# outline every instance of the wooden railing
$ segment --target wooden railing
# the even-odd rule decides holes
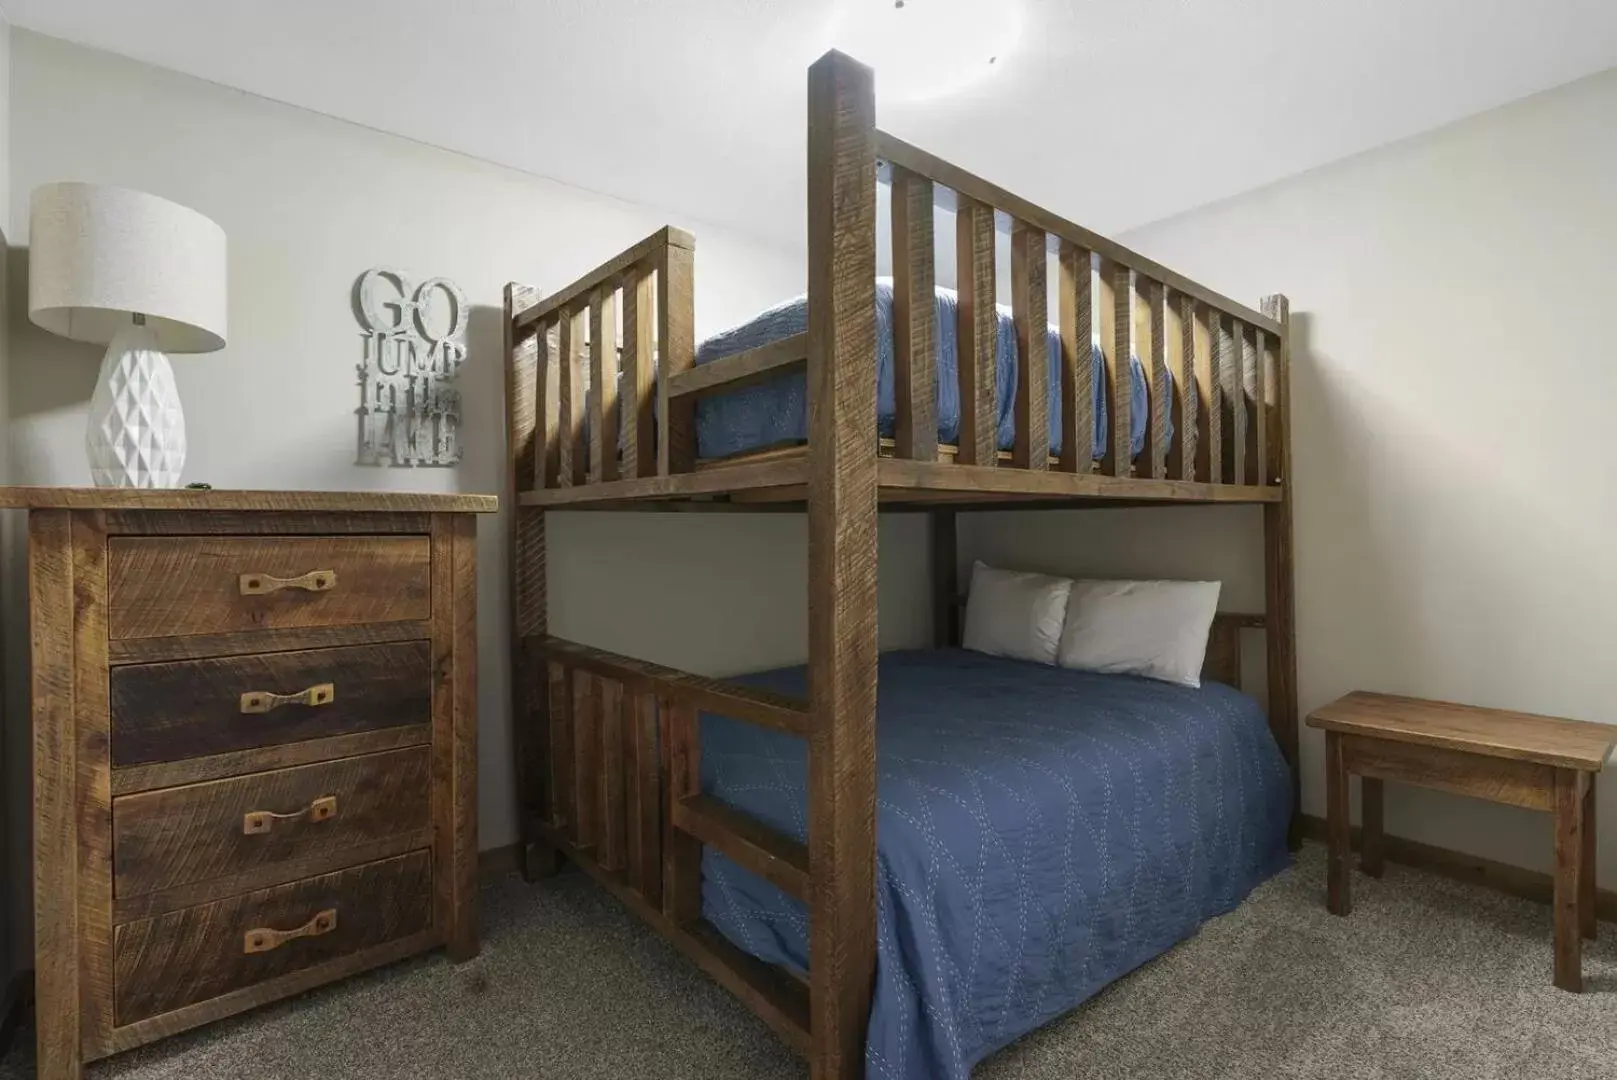
[[[960,433],[955,459],[959,464],[1000,465],[996,440],[996,329],[995,210],[1011,217],[1011,299],[1017,346],[1016,441],[1008,462],[1012,467],[1230,484],[1262,486],[1280,482],[1284,326],[1277,313],[1255,311],[878,129],[876,153],[891,166],[897,457],[936,461],[936,353],[933,339],[934,211],[937,185],[951,189],[955,199]],[[1049,249],[1056,248],[1062,441],[1057,459],[1049,459],[1047,312]],[[1093,425],[1092,338],[1097,327],[1105,359],[1110,436],[1102,458],[1090,460]],[[1133,435],[1131,355],[1139,358],[1145,371],[1149,404],[1143,449],[1137,461],[1130,454]],[[1100,272],[1092,273],[1092,256],[1099,256]]]

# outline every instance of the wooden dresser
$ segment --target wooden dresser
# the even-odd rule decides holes
[[[76,1080],[88,1062],[441,944],[456,961],[475,956],[476,768],[475,513],[495,510],[493,496],[0,488],[0,507],[27,508],[32,674],[38,1059],[41,1080]]]

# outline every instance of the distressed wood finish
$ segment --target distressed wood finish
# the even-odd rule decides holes
[[[1212,483],[1220,483],[1224,481],[1223,458],[1223,339],[1219,329],[1218,316],[1205,307],[1198,307],[1195,312],[1194,337],[1196,387],[1199,406],[1196,465],[1197,477]]]
[[[432,513],[490,513],[498,509],[498,498],[489,495],[394,492],[339,492],[209,489],[167,489],[0,486],[0,509],[117,511],[214,512],[355,514]]]
[[[622,476],[632,479],[656,474],[655,424],[657,405],[656,391],[654,310],[656,280],[653,268],[641,264],[626,274],[623,286],[623,349],[624,439],[622,457]]]
[[[110,586],[107,629],[113,639],[211,634],[263,628],[326,626],[427,618],[429,613],[428,574],[431,547],[425,537],[278,537],[274,538],[116,537],[108,543]],[[245,574],[293,578],[314,570],[335,572],[335,586],[322,591],[289,589],[243,596],[241,579]]]
[[[428,641],[398,643],[120,667],[111,672],[112,762],[117,767],[172,761],[425,722],[430,714],[431,659]],[[285,695],[318,684],[331,684],[335,695],[328,705],[285,704],[262,713],[246,713],[241,696],[252,691]]]
[[[1194,371],[1194,331],[1193,310],[1182,296],[1167,294],[1162,309],[1163,327],[1161,360],[1171,381],[1171,394],[1168,406],[1174,432],[1167,448],[1166,477],[1179,480],[1194,480],[1197,430],[1197,402]]]
[[[430,620],[406,620],[402,621],[327,627],[291,627],[209,634],[117,640],[108,642],[108,661],[114,665],[157,663],[251,655],[267,653],[413,641],[431,637]]]
[[[797,334],[765,345],[704,363],[670,379],[668,393],[673,398],[699,398],[729,392],[774,379],[805,367],[807,355],[807,334]]]
[[[1309,725],[1325,730],[1327,755],[1328,907],[1334,914],[1347,915],[1352,909],[1348,855],[1350,840],[1348,785],[1350,774],[1364,777],[1363,857],[1365,872],[1380,875],[1383,855],[1383,781],[1388,779],[1552,813],[1554,824],[1554,984],[1573,993],[1582,990],[1581,940],[1595,935],[1595,847],[1592,835],[1595,779],[1617,741],[1617,728],[1607,725],[1355,691],[1309,715]]]
[[[429,531],[431,515],[425,512],[278,512],[270,514],[245,510],[212,511],[142,510],[110,510],[103,513],[106,533],[110,536],[305,534],[423,534]]]
[[[293,858],[329,852],[427,827],[431,821],[430,757],[426,749],[414,748],[121,797],[112,803],[113,873],[120,898],[221,878],[249,867],[268,867]],[[299,815],[317,800],[335,795],[338,809],[330,819],[315,821],[303,816],[278,821],[265,833],[247,834],[242,823],[250,812]]]
[[[225,778],[255,771],[309,764],[431,743],[433,735],[430,723],[423,722],[346,735],[340,735],[179,760],[115,768],[112,775],[112,793],[116,796]]]
[[[476,907],[478,843],[477,818],[477,755],[476,520],[462,515],[438,517],[434,534],[435,615],[440,621],[434,644],[436,681],[433,697],[433,827],[436,831],[434,883],[435,923],[446,935],[449,958],[457,963],[472,959],[479,951]],[[447,578],[448,610],[436,600],[440,573]]]
[[[1263,309],[1279,325],[1274,420],[1269,438],[1278,465],[1277,482],[1265,489],[1282,493],[1282,500],[1264,505],[1264,549],[1267,626],[1268,710],[1270,727],[1293,773],[1293,824],[1291,839],[1294,846],[1300,843],[1299,825],[1301,810],[1299,747],[1292,474],[1291,470],[1290,329],[1289,299],[1276,293],[1263,299]]]
[[[665,227],[582,276],[570,285],[537,301],[514,317],[514,325],[519,332],[566,308],[573,307],[597,287],[617,281],[626,273],[639,266],[654,265],[667,248],[690,250],[694,247],[694,239],[689,233],[671,226]]]
[[[960,408],[958,463],[992,467],[997,463],[997,364],[996,357],[998,322],[996,306],[994,213],[990,206],[961,199],[956,212],[957,302],[957,374]]]
[[[1147,415],[1144,445],[1135,470],[1139,475],[1155,479],[1166,479],[1168,459],[1168,423],[1169,409],[1167,379],[1167,300],[1162,283],[1145,279],[1137,279],[1139,302],[1136,310],[1144,326],[1136,336],[1138,353],[1143,366],[1147,391]]]
[[[1062,420],[1062,439],[1058,466],[1065,472],[1089,473],[1093,464],[1094,404],[1092,259],[1088,249],[1062,240],[1058,266],[1058,313],[1061,350],[1059,404]]]
[[[1112,436],[1109,457],[1113,476],[1128,477],[1133,467],[1132,362],[1138,351],[1135,304],[1137,297],[1133,270],[1121,264],[1103,264],[1103,272],[1109,278],[1112,307],[1107,357],[1109,416]]]
[[[589,482],[596,483],[618,479],[619,384],[615,293],[603,287],[592,296],[588,310],[590,381]]]
[[[938,457],[935,269],[934,188],[929,180],[897,168],[892,178],[891,219],[894,283],[893,336],[897,455],[914,460],[933,461]]]
[[[586,448],[584,442],[584,415],[587,391],[584,382],[583,368],[587,334],[584,310],[573,310],[560,313],[557,354],[558,380],[559,440],[557,485],[570,488],[586,481]]]
[[[811,1075],[817,1080],[851,1080],[864,1074],[864,1041],[875,972],[875,788],[877,477],[872,443],[875,426],[876,333],[873,285],[875,274],[875,97],[871,71],[834,51],[810,67],[808,125],[810,475],[808,497],[810,731],[808,741]],[[970,296],[962,278],[961,369],[968,346],[976,358],[975,451],[978,461],[994,461],[992,381],[996,318],[992,277],[993,214],[985,208],[961,211],[963,236],[969,242]]]
[[[807,847],[713,798],[697,793],[671,803],[673,826],[704,844],[717,848],[739,865],[773,884],[790,895],[805,900],[809,897],[809,863]]]
[[[119,1026],[128,1025],[392,941],[424,932],[432,925],[431,864],[426,852],[418,853],[124,924],[116,930],[116,1016]],[[290,930],[305,924],[321,911],[336,911],[335,927],[328,933],[303,937],[261,952],[245,952],[244,936],[255,928]]]
[[[663,770],[666,777],[666,797],[669,810],[664,817],[663,846],[662,913],[672,924],[682,926],[697,921],[701,915],[701,840],[679,825],[671,809],[680,802],[700,795],[700,747],[696,712],[687,702],[664,701],[661,710],[665,719],[662,732]]]
[[[675,246],[671,244],[662,250],[657,269],[657,313],[661,371],[658,418],[661,435],[658,447],[658,472],[661,476],[692,471],[696,458],[695,399],[688,397],[673,399],[668,392],[672,381],[690,371],[695,362],[694,295],[694,245]]]
[[[1018,349],[1018,381],[1014,406],[1016,431],[1012,454],[1012,466],[1021,469],[1045,470],[1050,450],[1048,407],[1049,395],[1046,238],[1044,233],[1018,220],[1012,228],[1012,298],[1013,320]]]

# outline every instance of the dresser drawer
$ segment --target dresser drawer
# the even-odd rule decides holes
[[[115,667],[110,676],[112,763],[116,767],[171,761],[431,721],[431,643],[412,641],[178,662]]]
[[[108,633],[112,640],[209,634],[261,629],[316,627],[427,619],[430,614],[430,538],[421,536],[227,537],[115,537],[108,541]]]
[[[430,747],[416,747],[121,797],[112,801],[114,895],[122,899],[336,853],[348,848],[427,828],[430,818]]]
[[[432,927],[431,863],[428,852],[422,851],[117,926],[114,947],[116,1024],[126,1025],[426,931]]]

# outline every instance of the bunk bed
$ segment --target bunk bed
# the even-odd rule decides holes
[[[808,71],[808,297],[698,349],[693,330],[694,239],[667,227],[555,293],[509,285],[505,313],[512,524],[513,701],[526,874],[534,878],[572,860],[744,1002],[809,1061],[814,1078],[965,1076],[978,1059],[1184,937],[1275,869],[1298,803],[1289,427],[1289,308],[1279,295],[1253,310],[876,128],[871,70],[831,52]],[[957,513],[1008,508],[1232,503],[1263,507],[1266,610],[1214,620],[1200,690],[1055,669],[960,651]],[[702,677],[550,636],[547,626],[545,516],[551,510],[804,511],[809,533],[808,665],[731,681]],[[929,515],[936,645],[949,651],[877,655],[876,516],[886,510]],[[1064,858],[1002,859],[1003,882],[985,889],[904,876],[936,866],[916,852],[962,843],[1000,849],[1007,831],[1065,838]],[[914,827],[949,802],[960,766],[1027,797]],[[1010,950],[962,973],[948,922],[962,914]],[[1242,632],[1264,632],[1268,714],[1239,692]],[[934,206],[947,197],[955,210],[956,291],[936,289]],[[891,183],[893,277],[876,279],[878,164]],[[1010,218],[1010,312],[996,308],[995,212]],[[1105,843],[1106,815],[1132,822],[1123,861],[1071,846]],[[1098,770],[1132,778],[1087,789],[1075,778]],[[1004,729],[1003,702],[1040,731]]]

